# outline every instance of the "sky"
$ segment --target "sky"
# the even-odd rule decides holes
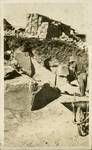
[[[86,16],[86,12],[85,5],[82,4],[84,3],[51,3],[47,2],[49,3],[8,3],[4,4],[3,10],[3,14],[4,18],[5,18],[15,27],[25,27],[27,22],[26,18],[27,14],[32,13],[38,13],[49,17],[56,20],[61,21],[66,24],[69,25],[75,29],[80,32],[85,33],[86,29],[86,23],[87,21]]]

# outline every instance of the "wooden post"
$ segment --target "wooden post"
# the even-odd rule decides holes
[[[55,88],[57,84],[57,74],[55,70]]]

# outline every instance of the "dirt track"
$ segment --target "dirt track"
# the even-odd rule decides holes
[[[49,105],[47,111],[46,108],[43,108],[43,110],[36,112],[31,114],[31,119],[30,121],[26,121],[21,124],[20,125],[16,130],[16,128],[12,131],[9,133],[7,133],[6,139],[6,143],[7,142],[9,143],[5,145],[12,146],[51,146],[84,146],[82,147],[88,146],[88,136],[86,137],[80,137],[78,134],[76,124],[75,126],[72,122],[72,113],[68,111],[65,107],[61,105],[57,102],[53,102],[55,103]],[[53,111],[52,108],[55,108],[56,106],[56,112]]]
[[[88,147],[89,143],[89,136],[81,137],[79,135],[77,130],[77,126],[74,124],[73,123],[73,113],[60,103],[62,102],[60,101],[67,101],[71,100],[71,102],[74,98],[75,97],[65,94],[63,94],[64,91],[68,91],[70,93],[79,92],[78,89],[78,87],[74,87],[66,83],[66,87],[65,84],[66,80],[64,79],[58,81],[58,83],[61,88],[62,86],[61,90],[62,92],[61,97],[48,104],[48,105],[41,109],[36,111],[30,112],[30,119],[22,119],[19,123],[18,120],[15,118],[10,118],[11,124],[11,126],[6,123],[5,140],[5,146],[14,146],[12,147],[18,146],[22,147],[29,146],[27,147],[36,146],[34,147],[41,146],[61,146],[59,147],[66,146],[64,147],[71,146],[77,146]],[[9,129],[11,130],[7,130],[7,128]],[[61,83],[59,82],[62,81]]]

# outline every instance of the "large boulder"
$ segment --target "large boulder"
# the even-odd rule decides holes
[[[25,31],[26,35],[30,37],[39,37],[41,39],[49,39],[57,37],[59,37],[62,35],[62,31],[63,32],[69,35],[71,30],[71,27],[68,25],[62,23],[62,22],[54,20],[50,18],[49,17],[34,13],[30,13],[32,14],[28,14],[27,19],[27,23]]]
[[[34,64],[33,64],[30,56],[29,55],[27,56],[26,57],[24,52],[22,52],[21,46],[20,48],[16,49],[14,55],[14,56],[18,63],[21,68],[23,68],[23,69],[26,73],[28,75],[31,77],[35,74],[35,69]]]
[[[33,85],[32,79],[27,77],[28,76],[22,76],[9,80],[5,80],[5,81],[4,85],[5,84],[4,88],[5,86],[4,95],[4,115],[5,127],[5,131],[8,131],[13,129],[13,131],[15,127],[19,126],[20,122],[23,120],[28,120],[30,119],[31,109],[32,93],[32,83]]]
[[[32,61],[34,65],[35,69],[35,73],[34,77],[35,79],[40,81],[42,84],[42,85],[46,83],[48,83],[52,86],[55,86],[55,74],[54,74],[43,66],[36,61],[37,60],[32,58]]]
[[[4,106],[6,111],[7,109],[12,111],[13,112],[22,113],[22,111],[25,115],[25,113],[29,113],[30,109],[31,105],[30,107],[32,97],[31,94],[32,96],[31,89],[31,79],[27,78],[29,77],[24,76],[24,77],[23,76],[10,80],[6,80],[5,82],[5,86],[4,101]]]
[[[27,77],[25,77],[21,76],[21,77],[13,79],[14,80],[6,80],[5,83],[5,109],[9,108],[8,109],[16,110],[17,112],[17,110],[24,111],[28,106],[29,108],[29,104],[31,100],[29,96],[31,91],[30,90],[29,85],[31,88],[31,79],[30,79]]]

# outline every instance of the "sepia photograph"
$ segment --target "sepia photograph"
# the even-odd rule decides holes
[[[89,150],[91,145],[90,141],[89,106],[89,82],[90,84],[89,75],[89,49],[87,41],[87,10],[84,3],[72,2],[62,2],[62,3],[54,1],[55,2],[33,2],[27,3],[26,1],[21,3],[17,2],[15,3],[11,2],[3,3],[2,7],[3,7],[3,50],[4,60],[3,59],[4,66],[4,146],[3,146],[5,150],[12,149],[20,150],[27,149],[39,149],[37,150],[46,149],[64,149]]]

